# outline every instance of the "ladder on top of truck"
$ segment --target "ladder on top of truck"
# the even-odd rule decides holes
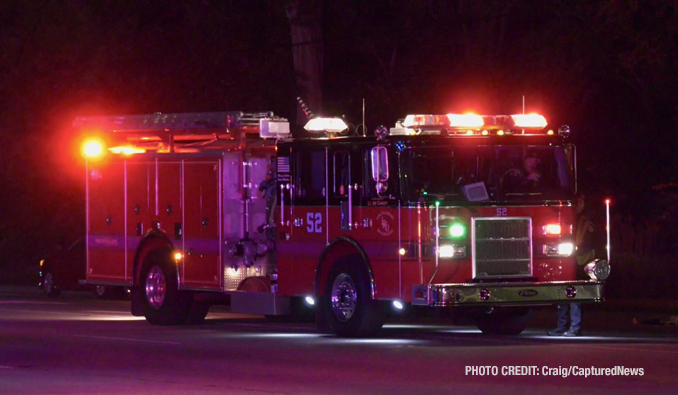
[[[103,134],[110,140],[114,140],[118,144],[124,143],[151,149],[155,146],[159,149],[166,145],[170,152],[174,152],[175,143],[207,143],[221,141],[241,141],[247,139],[283,138],[290,134],[288,119],[277,116],[272,112],[262,112],[246,113],[238,110],[230,112],[170,113],[165,114],[161,113],[134,115],[77,117],[73,123],[74,128],[83,132]]]

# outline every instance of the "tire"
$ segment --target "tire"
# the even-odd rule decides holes
[[[380,306],[378,302],[372,299],[369,275],[361,257],[356,254],[341,259],[334,263],[328,277],[326,292],[322,298],[322,308],[325,320],[330,331],[341,337],[365,337],[372,336],[380,330],[384,322],[385,316],[384,311]]]
[[[124,287],[114,286],[99,285],[95,285],[92,289],[93,293],[97,299],[122,299],[126,298],[127,291]]]
[[[529,323],[531,316],[529,309],[514,309],[503,311],[490,313],[477,316],[476,324],[483,334],[492,335],[504,335],[513,336],[521,334]]]
[[[142,307],[146,320],[153,325],[175,325],[188,323],[190,316],[190,300],[187,294],[181,293],[178,289],[176,268],[171,261],[169,251],[150,254],[145,260],[142,268],[141,285]]]
[[[54,298],[58,297],[62,291],[57,288],[54,273],[50,270],[46,270],[43,276],[42,288],[45,293],[47,297]]]
[[[104,285],[95,285],[93,289],[93,292],[96,298],[101,299],[107,299],[111,297],[111,288]]]

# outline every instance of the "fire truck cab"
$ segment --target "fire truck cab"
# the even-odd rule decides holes
[[[273,316],[293,313],[303,300],[313,305],[319,328],[344,336],[370,336],[380,329],[389,310],[412,306],[447,308],[473,318],[483,333],[518,334],[526,327],[531,307],[570,302],[602,302],[603,282],[610,272],[606,260],[592,260],[586,267],[589,279],[579,279],[574,255],[576,171],[574,146],[567,142],[569,128],[550,131],[544,118],[538,115],[482,116],[468,114],[410,115],[391,128],[380,127],[371,136],[349,136],[341,119],[312,118],[306,137],[292,137],[287,121],[270,113],[233,112],[76,118],[74,126],[83,131],[98,132],[96,143],[88,146],[87,175],[87,283],[131,287],[133,315],[143,315],[151,324],[177,324],[202,322],[211,303],[226,301],[234,312]]]

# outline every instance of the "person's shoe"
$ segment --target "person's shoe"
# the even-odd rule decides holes
[[[565,331],[562,335],[566,337],[577,337],[582,335],[581,330],[574,330],[570,329],[570,330]]]
[[[562,336],[567,332],[565,329],[557,328],[557,329],[549,331],[548,334],[548,336]]]

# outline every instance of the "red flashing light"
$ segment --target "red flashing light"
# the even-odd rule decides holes
[[[560,224],[548,224],[544,226],[544,233],[547,235],[561,235],[562,233],[562,228]]]
[[[445,127],[449,126],[450,122],[449,118],[445,115],[433,115],[417,114],[415,115],[407,115],[403,124],[404,126],[409,128],[428,127],[441,126]]]
[[[476,114],[470,113],[464,114],[447,114],[451,127],[458,128],[480,128],[485,125],[482,117]]]
[[[95,158],[99,157],[103,154],[104,150],[102,141],[97,140],[88,140],[83,143],[82,150],[82,154],[87,158]]]
[[[522,128],[543,128],[547,126],[547,122],[544,116],[534,113],[529,114],[523,114],[511,115],[512,120],[513,119],[515,127]]]

